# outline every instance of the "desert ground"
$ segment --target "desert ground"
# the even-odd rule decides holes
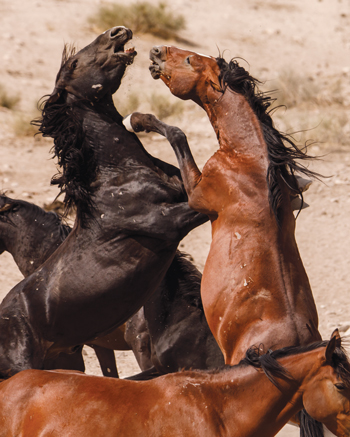
[[[274,119],[278,128],[294,135],[302,143],[310,139],[308,153],[319,157],[309,162],[309,167],[328,177],[314,182],[303,198],[310,206],[302,211],[297,220],[297,243],[311,283],[318,310],[320,331],[324,339],[328,339],[333,329],[338,326],[343,334],[350,328],[350,282],[348,278],[350,267],[350,186],[350,3],[346,0],[220,0],[172,0],[168,9],[185,17],[187,27],[180,32],[181,45],[201,53],[217,56],[220,52],[228,60],[234,57],[244,58],[238,61],[263,83],[263,90],[274,89],[278,102],[287,105],[275,112]],[[58,171],[50,153],[51,140],[23,134],[16,126],[36,116],[34,111],[38,100],[53,89],[64,43],[73,43],[80,49],[97,37],[98,30],[88,20],[104,2],[97,0],[0,0],[0,86],[10,95],[21,98],[12,110],[0,106],[0,189],[11,197],[25,199],[40,205],[52,203],[58,193],[56,187],[50,186],[50,179]],[[130,96],[138,96],[137,110],[153,112],[152,98],[167,98],[168,106],[180,107],[166,121],[178,125],[187,135],[196,160],[201,167],[217,148],[216,138],[205,113],[191,102],[178,103],[161,82],[152,80],[148,70],[148,53],[151,46],[165,43],[162,39],[146,34],[135,34],[133,43],[138,53],[133,65],[129,67],[115,101],[122,114],[130,105]],[[210,243],[210,228],[208,224],[194,231],[180,243],[180,248],[190,254],[199,268],[203,268]],[[0,298],[4,296],[22,277],[11,256],[5,253],[0,256]],[[153,134],[143,134],[141,139],[150,153],[176,165],[174,153],[166,140]],[[138,367],[131,353],[116,353],[120,376],[127,376],[138,372]],[[85,353],[87,373],[101,374],[91,350],[87,349]],[[287,424],[278,436],[298,436],[298,429]],[[169,40],[167,44],[180,45],[178,41]],[[123,0],[119,4],[130,4]]]

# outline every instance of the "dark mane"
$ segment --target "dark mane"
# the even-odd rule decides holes
[[[60,186],[60,194],[65,193],[64,202],[66,209],[65,214],[66,216],[74,205],[77,207],[77,214],[83,227],[87,218],[91,216],[91,212],[94,205],[92,199],[93,189],[91,185],[96,179],[98,172],[97,162],[93,146],[84,140],[84,136],[81,122],[76,115],[75,106],[78,103],[66,103],[62,97],[57,102],[50,104],[48,99],[42,103],[42,117],[33,121],[33,124],[37,125],[44,137],[52,137],[54,141],[54,145],[52,149],[55,157],[57,157],[61,172],[54,176],[51,181],[51,184]]]
[[[171,301],[178,298],[177,291],[181,289],[181,298],[187,301],[192,306],[194,306],[203,310],[201,298],[199,293],[202,275],[190,260],[188,255],[177,250],[174,260],[167,271],[164,279],[167,291],[167,298]],[[185,278],[182,282],[181,278]]]
[[[246,353],[246,357],[239,364],[247,364],[262,368],[267,376],[274,385],[278,387],[277,383],[273,377],[273,375],[290,379],[290,376],[277,361],[278,359],[297,354],[309,352],[328,345],[329,341],[318,341],[305,346],[291,346],[282,348],[275,351],[269,351],[265,354],[261,355],[258,348],[250,348]],[[344,348],[340,346],[336,348],[332,356],[332,366],[340,380],[350,389],[350,363]]]
[[[307,153],[299,149],[297,145],[293,142],[292,138],[278,131],[274,126],[269,109],[274,100],[266,93],[260,92],[257,87],[260,82],[249,74],[245,69],[238,64],[236,60],[231,60],[228,64],[223,58],[219,57],[216,59],[220,69],[220,75],[219,79],[224,90],[228,87],[235,92],[243,95],[247,100],[251,107],[255,112],[261,124],[264,137],[267,146],[269,159],[270,163],[268,168],[267,179],[270,195],[270,204],[278,221],[279,217],[278,211],[282,201],[282,195],[279,183],[279,175],[286,182],[291,189],[297,193],[301,194],[294,173],[297,171],[307,176],[315,177],[319,176],[302,165],[296,162],[296,160],[302,160],[313,159]]]
[[[92,216],[93,203],[92,199],[93,189],[91,185],[96,179],[98,172],[98,167],[93,146],[85,140],[81,121],[76,114],[76,108],[81,105],[79,101],[66,103],[66,91],[55,88],[52,96],[45,96],[40,105],[42,116],[32,121],[32,124],[37,126],[44,137],[50,137],[54,139],[53,154],[58,160],[61,171],[52,178],[51,184],[56,185],[60,188],[60,194],[64,193],[65,216],[70,212],[73,206],[77,206],[77,215],[83,227],[86,223],[86,219]],[[64,66],[76,52],[75,47],[65,45],[62,55],[61,66],[56,79],[56,84]]]

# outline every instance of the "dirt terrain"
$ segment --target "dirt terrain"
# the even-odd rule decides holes
[[[319,314],[320,330],[324,339],[328,339],[333,329],[338,326],[344,334],[350,327],[350,295],[348,274],[350,270],[350,59],[350,3],[346,0],[265,0],[191,0],[172,0],[170,9],[185,16],[187,27],[180,36],[191,43],[192,50],[216,56],[219,49],[227,60],[233,57],[243,57],[242,65],[265,84],[266,89],[272,89],[277,78],[291,71],[312,95],[294,108],[279,110],[276,114],[277,125],[286,130],[314,129],[300,134],[303,141],[309,137],[318,142],[309,146],[309,153],[323,157],[310,163],[310,168],[330,177],[314,183],[304,197],[310,207],[302,211],[297,220],[297,243],[311,283]],[[19,118],[35,116],[34,109],[39,98],[52,91],[64,43],[75,43],[79,49],[93,40],[97,35],[86,19],[95,13],[102,2],[95,0],[0,0],[0,84],[11,95],[17,95],[21,98],[14,111],[0,107],[0,190],[7,192],[10,197],[25,199],[41,205],[52,202],[58,193],[56,187],[50,187],[50,179],[57,170],[50,154],[51,141],[16,134],[13,127]],[[133,42],[138,53],[134,63],[128,70],[116,98],[116,104],[125,107],[130,95],[139,95],[139,111],[151,111],[149,95],[156,93],[167,97],[170,105],[177,101],[160,81],[153,81],[148,71],[148,52],[151,47],[165,42],[150,35],[135,35]],[[181,114],[167,119],[182,128],[187,135],[196,160],[201,166],[216,149],[216,140],[205,113],[190,102],[183,102]],[[203,268],[210,243],[210,225],[205,225],[191,233],[180,245],[181,249],[191,254],[199,269]],[[0,256],[0,295],[1,299],[21,279],[21,275],[8,253]],[[164,139],[152,134],[142,136],[142,141],[151,153],[169,162],[176,163],[172,150]],[[116,353],[121,376],[126,376],[139,371],[131,353]],[[85,357],[89,373],[100,374],[92,353],[87,349]],[[288,425],[281,431],[280,436],[297,436],[299,431]],[[171,40],[169,44],[180,45]]]

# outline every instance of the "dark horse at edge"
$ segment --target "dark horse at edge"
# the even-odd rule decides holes
[[[132,376],[132,379],[149,378],[187,368],[199,369],[216,368],[223,364],[223,356],[209,329],[205,318],[200,296],[201,274],[191,261],[178,250],[160,285],[140,310],[123,325],[106,336],[97,338],[86,344],[94,349],[104,376],[119,377],[115,361],[114,350],[133,350],[141,369],[148,372]],[[43,264],[71,232],[71,228],[63,223],[61,217],[52,211],[48,212],[33,203],[18,199],[13,199],[4,194],[0,196],[0,253],[7,251],[11,254],[21,273],[27,277]],[[72,369],[84,371],[85,367],[80,348],[73,354],[62,354],[54,360],[47,360],[44,365],[44,369]]]

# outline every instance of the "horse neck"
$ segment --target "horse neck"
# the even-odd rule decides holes
[[[203,107],[207,113],[211,123],[216,133],[218,140],[221,149],[229,149],[238,154],[248,154],[251,160],[255,154],[258,161],[262,162],[267,172],[268,161],[267,148],[260,123],[256,115],[251,107],[245,97],[227,88],[223,94],[216,92],[208,92],[206,99],[203,104]]]
[[[126,130],[122,122],[123,118],[118,112],[113,103],[111,96],[108,96],[93,105],[89,104],[78,106],[76,111],[82,123],[84,136],[84,141],[87,141],[96,152],[99,173],[103,175],[107,172],[107,179],[110,178],[110,173],[115,172],[115,168],[121,165],[124,160],[128,160],[131,156],[135,162],[140,161],[147,160],[147,153],[136,136]]]
[[[283,381],[283,390],[276,388],[262,370],[258,370],[250,365],[246,366],[239,365],[218,373],[215,377],[213,385],[216,391],[223,395],[220,397],[221,405],[217,404],[217,408],[221,413],[222,421],[228,431],[235,430],[234,436],[243,435],[251,436],[260,435],[267,437],[274,436],[288,421],[293,416],[302,409],[302,397],[298,390],[300,385],[287,381]],[[251,417],[249,418],[245,415],[239,415],[239,411],[251,412]]]
[[[218,406],[224,415],[223,420],[228,430],[231,422],[232,429],[244,429],[247,435],[262,435],[266,437],[274,436],[285,424],[303,408],[303,393],[309,389],[320,367],[315,364],[321,352],[312,351],[279,359],[278,361],[289,374],[291,378],[282,379],[275,377],[278,384],[278,388],[269,380],[263,371],[250,366],[235,366],[230,370],[218,373],[216,377],[225,395],[221,397],[223,404]],[[234,413],[238,411],[254,411],[254,417],[248,421],[246,416],[242,417],[242,423],[239,423],[240,416]],[[247,430],[247,423],[253,428]]]

